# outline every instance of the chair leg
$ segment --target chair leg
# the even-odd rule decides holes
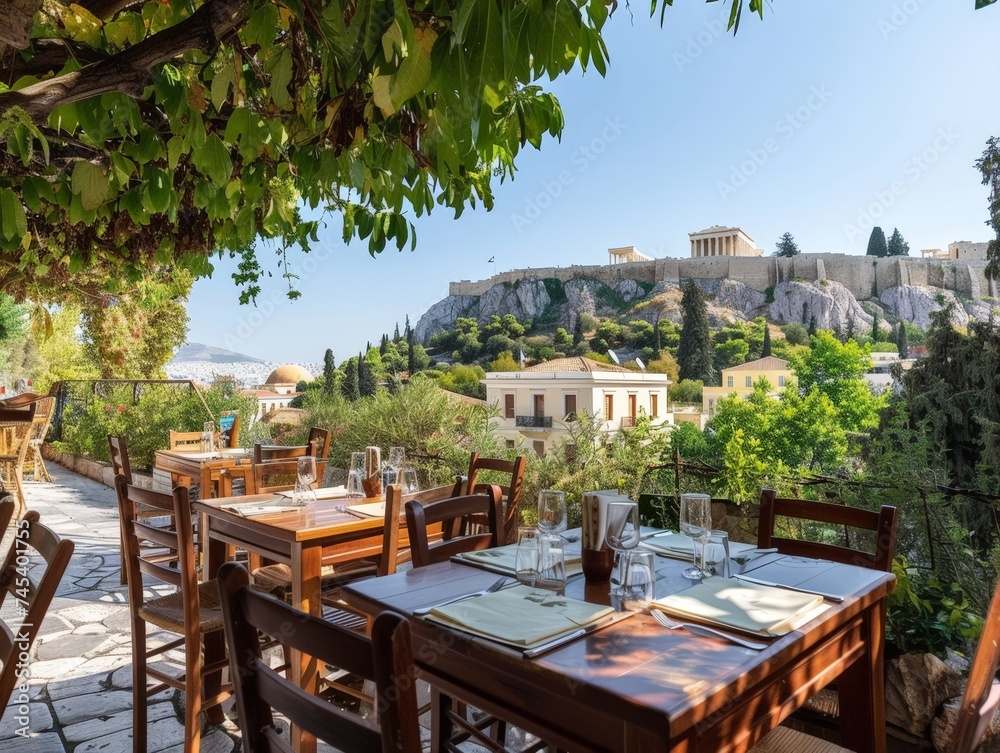
[[[212,663],[225,657],[225,639],[223,631],[219,630],[204,635],[205,648],[204,659],[206,663]],[[222,690],[223,669],[204,676],[204,698],[215,698]],[[205,710],[208,721],[212,724],[219,725],[225,721],[225,715],[221,704],[215,704]]]
[[[146,626],[144,621],[133,616],[132,623],[132,660],[133,706],[133,753],[146,753],[147,745],[146,640]]]
[[[201,636],[194,636],[194,638],[188,637],[185,643],[185,677],[184,681],[185,697],[185,740],[184,753],[200,753],[201,717],[203,691],[202,670],[203,664],[201,652]]]

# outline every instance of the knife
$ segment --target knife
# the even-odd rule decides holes
[[[548,651],[585,635],[593,629],[581,628],[577,630],[557,638],[528,650],[521,652],[525,658],[533,658]]]
[[[739,580],[760,585],[785,589],[809,594],[818,595],[828,600],[840,603],[844,601],[844,596],[825,592],[818,590],[768,581],[741,574],[734,574],[733,578]]]

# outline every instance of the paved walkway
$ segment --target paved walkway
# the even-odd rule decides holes
[[[125,588],[119,581],[119,529],[115,495],[111,489],[50,463],[54,483],[26,483],[25,494],[30,508],[39,511],[42,522],[76,543],[75,553],[47,615],[31,655],[30,701],[25,704],[16,690],[0,721],[0,749],[5,753],[131,753],[132,698],[130,629]],[[183,752],[183,700],[178,692],[168,689],[150,700],[148,753]],[[231,724],[224,727],[206,727],[201,749],[207,753],[228,753],[238,747],[239,731]],[[9,620],[13,611],[8,605],[0,615]]]

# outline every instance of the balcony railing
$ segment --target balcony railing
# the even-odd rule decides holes
[[[632,416],[623,416],[620,420],[620,427],[624,429],[625,428],[634,428],[636,425],[636,417]]]
[[[552,417],[544,416],[516,416],[515,421],[516,428],[545,429],[552,429]]]

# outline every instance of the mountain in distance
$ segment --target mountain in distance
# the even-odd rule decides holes
[[[218,347],[197,343],[187,343],[175,353],[172,360],[178,362],[203,361],[213,363],[223,363],[244,362],[265,363],[264,360]]]

